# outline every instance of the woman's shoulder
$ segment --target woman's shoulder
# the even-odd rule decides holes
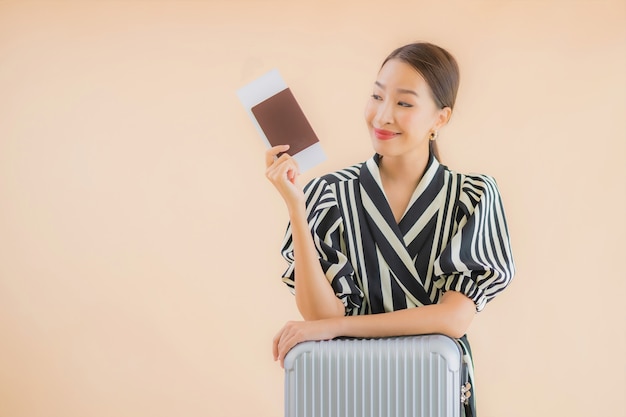
[[[314,186],[318,186],[331,185],[340,183],[350,181],[358,180],[363,163],[358,163],[351,166],[328,173],[318,177],[312,179],[307,186],[307,188]]]
[[[314,211],[336,205],[340,197],[338,196],[347,188],[341,185],[353,181],[358,180],[361,167],[364,163],[359,163],[346,168],[334,171],[321,176],[315,177],[305,185],[304,190],[307,207],[313,207]],[[348,185],[348,188],[352,187]]]
[[[474,207],[480,203],[484,202],[491,204],[501,201],[500,192],[496,180],[493,176],[481,173],[462,173],[454,171],[444,166],[445,171],[449,178],[454,180],[457,185],[459,194],[459,200],[469,207]]]
[[[486,191],[497,191],[497,184],[495,178],[491,175],[480,173],[463,173],[455,171],[444,165],[442,165],[444,171],[449,178],[454,178],[461,187],[462,191],[467,192],[482,193]]]
[[[328,173],[321,177],[329,184],[355,180],[359,178],[360,171],[363,163],[359,163],[348,167]]]

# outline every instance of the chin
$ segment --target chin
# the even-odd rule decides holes
[[[376,153],[382,156],[393,156],[399,153],[398,152],[397,147],[393,145],[395,144],[382,142],[374,138],[372,141],[372,147]]]

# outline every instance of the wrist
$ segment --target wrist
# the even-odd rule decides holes
[[[297,200],[287,204],[288,213],[290,218],[292,222],[297,220],[302,219],[306,221],[306,208],[303,200]]]
[[[328,328],[330,335],[330,339],[337,337],[344,336],[346,335],[345,326],[346,321],[344,316],[340,317],[336,317],[327,319],[328,323]]]

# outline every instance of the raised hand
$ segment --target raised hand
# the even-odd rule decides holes
[[[289,149],[289,145],[278,145],[267,150],[265,154],[266,168],[266,176],[279,192],[290,210],[304,204],[304,194],[301,187],[297,183],[297,178],[299,175],[299,170],[297,162],[290,155],[285,152]],[[282,152],[282,155],[277,155]]]

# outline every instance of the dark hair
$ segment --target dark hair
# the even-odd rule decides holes
[[[396,49],[385,59],[381,67],[391,59],[397,59],[410,65],[418,72],[422,75],[430,88],[434,100],[439,108],[449,107],[453,111],[459,84],[459,78],[460,78],[458,65],[455,59],[449,52],[442,48],[433,44],[424,42],[419,42],[406,45]],[[435,141],[430,140],[430,150],[438,160],[439,154]]]

